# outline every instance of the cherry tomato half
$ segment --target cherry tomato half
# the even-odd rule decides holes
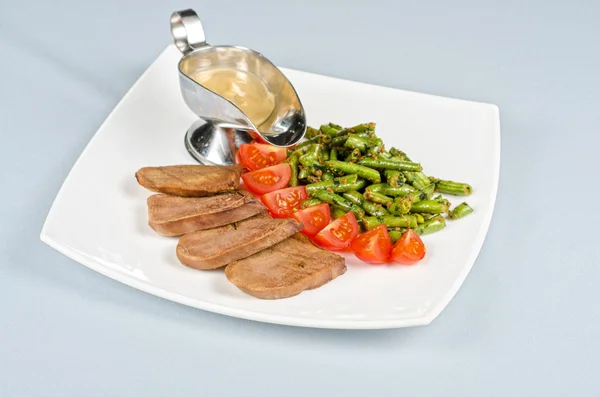
[[[292,216],[294,209],[299,209],[302,202],[308,198],[305,186],[299,186],[297,187],[292,187],[278,190],[262,195],[261,200],[265,205],[273,217],[278,218],[283,218]]]
[[[241,144],[239,152],[240,160],[245,167],[252,171],[264,168],[278,164],[285,160],[286,156],[286,149],[282,147],[277,147],[266,144]]]
[[[407,230],[394,245],[392,249],[391,259],[396,262],[407,264],[413,264],[421,260],[425,256],[426,250],[424,243],[418,235],[412,230]]]
[[[384,263],[389,262],[392,249],[392,242],[386,226],[384,225],[380,225],[375,228],[359,235],[351,244],[352,252],[361,260],[368,263]]]
[[[292,218],[294,218],[304,225],[302,233],[308,236],[313,236],[319,232],[330,223],[331,219],[329,205],[327,204],[318,204],[320,205],[313,206],[294,213]]]
[[[240,154],[240,150],[239,149],[236,151],[235,158],[235,163],[238,164],[242,165],[245,170],[245,166],[242,162]]]
[[[291,170],[289,164],[283,163],[277,165],[250,172],[242,174],[242,179],[249,190],[258,194],[265,194],[276,190],[281,189],[287,185],[291,176]]]
[[[354,213],[350,212],[335,220],[319,232],[314,238],[315,242],[325,248],[332,250],[341,250],[350,246],[350,244],[356,237],[358,233],[358,226]]]

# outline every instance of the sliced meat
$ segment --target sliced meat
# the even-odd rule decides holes
[[[296,235],[258,253],[230,264],[225,268],[225,273],[228,280],[244,292],[255,297],[263,299],[279,299],[294,296],[305,290],[317,288],[332,280],[346,271],[345,259],[338,255],[322,249],[312,244],[308,238],[301,234]]]
[[[154,194],[147,199],[148,207],[149,226],[158,233],[167,236],[176,236],[200,230],[210,229],[246,219],[266,210],[263,204],[250,193],[245,191],[237,191],[229,193],[224,193],[208,197],[181,197],[164,194]]]
[[[216,193],[233,191],[237,189],[240,183],[241,167],[236,165],[230,166],[183,165],[175,165],[173,166],[149,167],[142,168],[136,172],[136,178],[139,184],[152,191],[164,193],[179,196],[193,197],[208,196]]]
[[[268,216],[258,215],[246,220],[222,227],[190,233],[182,236],[176,248],[177,256],[183,265],[203,270],[218,268],[240,259],[250,256],[283,240],[301,230],[303,225],[292,219],[274,219]]]

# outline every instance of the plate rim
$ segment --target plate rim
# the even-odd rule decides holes
[[[85,254],[54,239],[47,233],[47,226],[56,203],[62,197],[64,189],[74,170],[97,138],[99,134],[148,73],[152,65],[168,51],[172,51],[174,44],[169,44],[144,71],[115,106],[93,135],[72,166],[57,193],[48,212],[40,234],[40,240],[65,256],[113,280],[155,296],[188,306],[223,315],[254,321],[283,325],[314,328],[333,329],[355,329],[359,330],[380,329],[391,329],[427,325],[431,323],[448,305],[465,281],[481,251],[489,230],[495,209],[499,184],[501,156],[500,108],[495,104],[474,101],[406,90],[299,70],[280,67],[283,71],[290,71],[348,82],[400,91],[413,94],[486,106],[494,113],[493,138],[495,150],[492,164],[495,169],[490,197],[491,203],[490,211],[486,215],[474,244],[476,248],[472,250],[466,264],[456,278],[452,286],[437,303],[420,316],[406,319],[380,320],[349,320],[309,319],[251,311],[194,299],[159,287],[106,266]]]

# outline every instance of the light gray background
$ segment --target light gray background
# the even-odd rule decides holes
[[[397,1],[335,2],[313,1],[53,1],[0,1],[0,396],[350,396],[383,395],[430,396],[596,396],[600,394],[600,312],[598,230],[600,99],[600,3],[596,1]],[[282,66],[405,89],[499,104],[502,113],[502,167],[498,200],[489,235],[474,268],[456,297],[438,319],[428,327],[368,332],[317,330],[270,325],[229,318],[178,305],[127,287],[84,268],[41,243],[38,237],[44,218],[65,176],[97,128],[142,72],[171,40],[167,22],[171,11],[191,6],[200,12],[210,43],[243,45],[260,50]]]

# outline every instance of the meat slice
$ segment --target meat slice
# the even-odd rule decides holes
[[[209,196],[216,193],[233,191],[237,189],[239,185],[241,172],[241,167],[236,165],[230,166],[183,165],[174,165],[172,166],[150,167],[144,167],[137,171],[135,175],[138,183],[149,190],[179,196],[194,197]]]
[[[250,256],[287,238],[302,229],[303,225],[292,219],[274,219],[265,215],[258,215],[251,218],[225,226],[206,230],[198,231],[184,235],[180,240],[177,246],[176,253],[182,264],[194,268],[203,270],[214,269],[243,258]]]
[[[244,191],[236,191],[229,193],[224,193],[208,197],[181,197],[164,194],[156,194],[149,197],[147,201],[148,207],[149,226],[158,233],[167,236],[177,236],[196,231],[218,227],[246,219],[266,210],[263,204],[258,201],[251,193]]]
[[[225,273],[228,280],[244,292],[255,297],[263,299],[279,299],[294,296],[305,290],[317,288],[332,280],[346,271],[345,259],[338,255],[324,250],[312,244],[308,238],[301,234],[297,234],[267,249],[248,257],[229,264],[225,269]]]

